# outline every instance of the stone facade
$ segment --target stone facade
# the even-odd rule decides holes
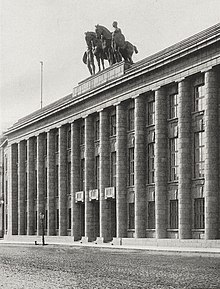
[[[79,84],[72,94],[18,121],[6,133],[7,141],[1,145],[1,159],[0,230],[5,236],[20,235],[42,235],[42,220],[40,216],[44,214],[45,233],[49,236],[72,236],[74,240],[103,242],[121,238],[192,239],[220,239],[220,62],[220,25],[216,25],[203,32],[135,64],[128,68],[122,62],[103,71],[101,75],[92,76]]]

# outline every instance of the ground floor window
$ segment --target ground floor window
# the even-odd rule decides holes
[[[48,225],[48,212],[46,209],[45,214],[45,228],[47,231]]]
[[[68,229],[71,229],[71,208],[68,208]]]
[[[56,229],[59,229],[59,209],[57,209],[56,212]]]
[[[178,229],[178,200],[170,200],[170,229]]]
[[[155,201],[149,201],[148,204],[148,229],[155,229]]]
[[[205,227],[205,216],[204,214],[205,202],[204,198],[196,198],[194,201],[194,228],[197,229],[204,229]]]
[[[35,211],[35,231],[37,231],[37,220],[38,214],[37,216],[37,211]]]
[[[135,210],[134,203],[129,203],[129,209],[128,207],[129,211],[129,229],[134,229],[135,227]]]

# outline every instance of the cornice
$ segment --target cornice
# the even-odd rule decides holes
[[[154,70],[189,54],[202,48],[210,45],[220,40],[220,24],[217,24],[203,31],[180,42],[161,51],[138,62],[134,64],[128,69],[124,71],[124,74],[119,77],[115,78],[104,84],[87,91],[75,97],[70,94],[63,98],[19,120],[5,133],[6,136],[18,130],[31,124],[41,120],[65,109],[76,104],[94,96],[100,93],[110,89],[148,72]],[[79,85],[85,82],[85,80],[81,82],[80,81]]]

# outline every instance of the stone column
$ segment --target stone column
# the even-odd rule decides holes
[[[192,174],[192,161],[191,142],[192,144],[191,135],[191,121],[192,119],[191,114],[191,110],[192,103],[191,99],[190,86],[188,80],[181,80],[178,85],[178,96],[179,100],[178,109],[179,112],[178,117],[179,136],[178,137],[178,148],[179,170],[179,188],[178,192],[179,206],[179,239],[190,239],[192,236],[192,203],[191,196]]]
[[[26,171],[25,164],[25,141],[23,140],[18,143],[18,234],[20,235],[24,235],[25,233],[25,173],[26,175],[25,169]]]
[[[9,157],[8,176],[8,235],[17,235],[18,233],[18,190],[17,159],[17,144],[11,144],[8,149],[9,153],[8,152]]]
[[[59,236],[63,236],[67,235],[67,194],[66,190],[67,174],[67,138],[66,127],[62,125],[59,129],[59,183],[58,191],[59,197]]]
[[[116,188],[116,209],[117,231],[117,238],[127,237],[127,120],[126,109],[123,103],[121,103],[116,106],[116,130],[117,128],[116,136],[117,140],[116,141],[117,154],[116,158],[117,162],[116,169],[117,173]]]
[[[45,213],[44,200],[44,136],[43,134],[39,134],[37,137],[37,235],[41,235],[42,233],[42,227],[40,217],[40,213]]]
[[[100,119],[100,237],[104,239],[104,241],[107,240],[111,239],[111,238],[108,225],[108,216],[107,201],[105,198],[105,187],[109,187],[110,177],[110,153],[109,132],[109,125],[108,112],[107,110],[103,110],[99,113]]]
[[[140,96],[135,99],[135,156],[134,173],[135,195],[135,238],[144,238],[146,235],[146,146],[145,142],[146,128],[146,122],[145,118],[146,112],[146,105],[144,96]]]
[[[34,233],[34,169],[35,171],[34,162],[34,140],[33,138],[29,138],[27,141],[27,235],[33,235]]]
[[[155,214],[156,236],[158,238],[166,238],[167,234],[167,183],[168,179],[167,172],[167,157],[168,153],[167,148],[168,135],[167,131],[167,101],[166,92],[164,86],[155,91]]]
[[[74,236],[74,240],[78,240],[81,238],[80,225],[80,212],[79,207],[75,202],[75,193],[80,190],[80,144],[79,125],[75,122],[71,124],[71,210],[72,214],[71,225],[71,236]]]
[[[47,193],[48,199],[47,203],[48,219],[47,234],[50,235],[55,235],[55,134],[54,130],[50,130],[52,131],[47,132]]]
[[[210,70],[205,73],[205,86],[206,90],[205,101],[205,117],[204,115],[205,123],[205,185],[204,189],[205,197],[205,239],[218,239],[218,213],[219,191],[219,168],[218,164],[219,158],[219,141],[218,137],[219,133],[218,118],[218,86],[217,75],[214,70]]]
[[[88,237],[89,240],[94,240],[96,236],[94,236],[93,212],[93,206],[92,204],[89,200],[89,189],[93,189],[94,181],[94,155],[93,124],[93,120],[91,115],[90,115],[85,118],[85,237]]]

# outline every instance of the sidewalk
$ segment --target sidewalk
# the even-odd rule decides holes
[[[57,237],[45,236],[45,241],[46,245],[51,245],[74,246],[103,248],[116,249],[124,249],[141,250],[163,252],[189,253],[203,253],[219,255],[220,258],[220,240],[207,240],[209,241],[201,240],[175,240],[173,241],[169,239],[157,240],[147,240],[144,245],[140,245],[140,239],[134,244],[135,240],[125,239],[125,238],[121,240],[122,245],[112,242],[105,243],[89,242],[73,241],[73,238],[69,237]],[[16,236],[16,238],[0,239],[0,244],[11,245],[35,245],[35,241],[37,245],[41,245],[42,241],[40,236],[31,236],[27,238],[24,236]],[[147,246],[148,241],[150,243]],[[217,244],[217,246],[213,245]]]

